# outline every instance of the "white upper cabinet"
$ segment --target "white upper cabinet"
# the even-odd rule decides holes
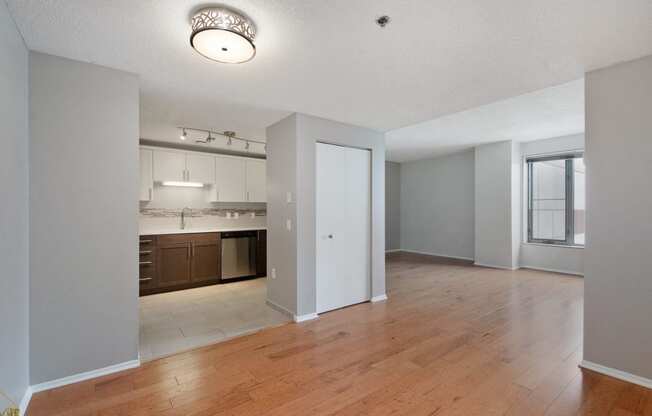
[[[140,149],[140,201],[151,201],[154,193],[154,183],[171,182],[195,182],[210,186],[204,187],[208,192],[208,200],[212,202],[266,202],[266,160],[226,155],[220,155],[171,149],[145,147]]]
[[[186,157],[185,153],[176,151],[158,150],[159,149],[153,151],[153,177],[155,182],[174,181],[186,181]]]
[[[213,194],[213,201],[220,202],[241,202],[246,201],[246,174],[245,159],[236,157],[215,156],[215,188]]]
[[[190,153],[186,154],[186,181],[193,182],[197,182],[205,184],[213,184],[215,181],[215,162],[213,156]]]
[[[174,181],[199,182],[205,184],[213,184],[215,180],[215,170],[214,157],[210,155],[171,150],[163,150],[155,149],[153,152],[153,180],[157,182]]]
[[[146,149],[140,149],[139,153],[140,167],[140,201],[151,201],[153,197],[153,151]]]
[[[266,202],[266,161],[264,160],[246,159],[246,202]]]

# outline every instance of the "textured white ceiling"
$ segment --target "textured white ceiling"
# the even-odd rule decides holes
[[[387,132],[386,136],[387,156],[388,160],[400,162],[436,157],[466,149],[479,144],[508,140],[529,141],[575,134],[584,132],[584,79],[575,81],[500,101]]]
[[[234,129],[242,135],[263,138],[265,127],[293,110],[385,131],[581,78],[585,71],[652,53],[652,0],[548,0],[544,1],[488,0],[226,0],[221,3],[238,8],[253,18],[258,28],[256,59],[243,65],[223,65],[204,59],[189,47],[189,18],[191,11],[205,2],[181,0],[8,0],[9,7],[30,49],[134,72],[141,76],[142,136],[154,139],[176,138],[175,125],[184,124],[221,130]],[[389,14],[393,21],[383,30],[372,22],[381,14]]]

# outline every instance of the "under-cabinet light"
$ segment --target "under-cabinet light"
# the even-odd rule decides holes
[[[161,183],[164,186],[188,187],[200,188],[204,186],[204,184],[203,183],[193,182],[171,181],[165,181]]]

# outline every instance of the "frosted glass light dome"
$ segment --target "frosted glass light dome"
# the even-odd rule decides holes
[[[239,13],[224,7],[212,7],[199,10],[193,17],[191,22],[192,32],[190,39],[191,46],[199,53],[209,59],[223,63],[241,63],[249,61],[255,56],[256,50],[253,42],[255,35],[255,26],[251,20]]]

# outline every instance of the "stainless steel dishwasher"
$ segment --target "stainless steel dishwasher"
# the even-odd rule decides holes
[[[234,232],[222,232],[221,239],[222,280],[227,280],[243,277],[256,276],[256,257],[257,235],[257,231],[238,231]]]

